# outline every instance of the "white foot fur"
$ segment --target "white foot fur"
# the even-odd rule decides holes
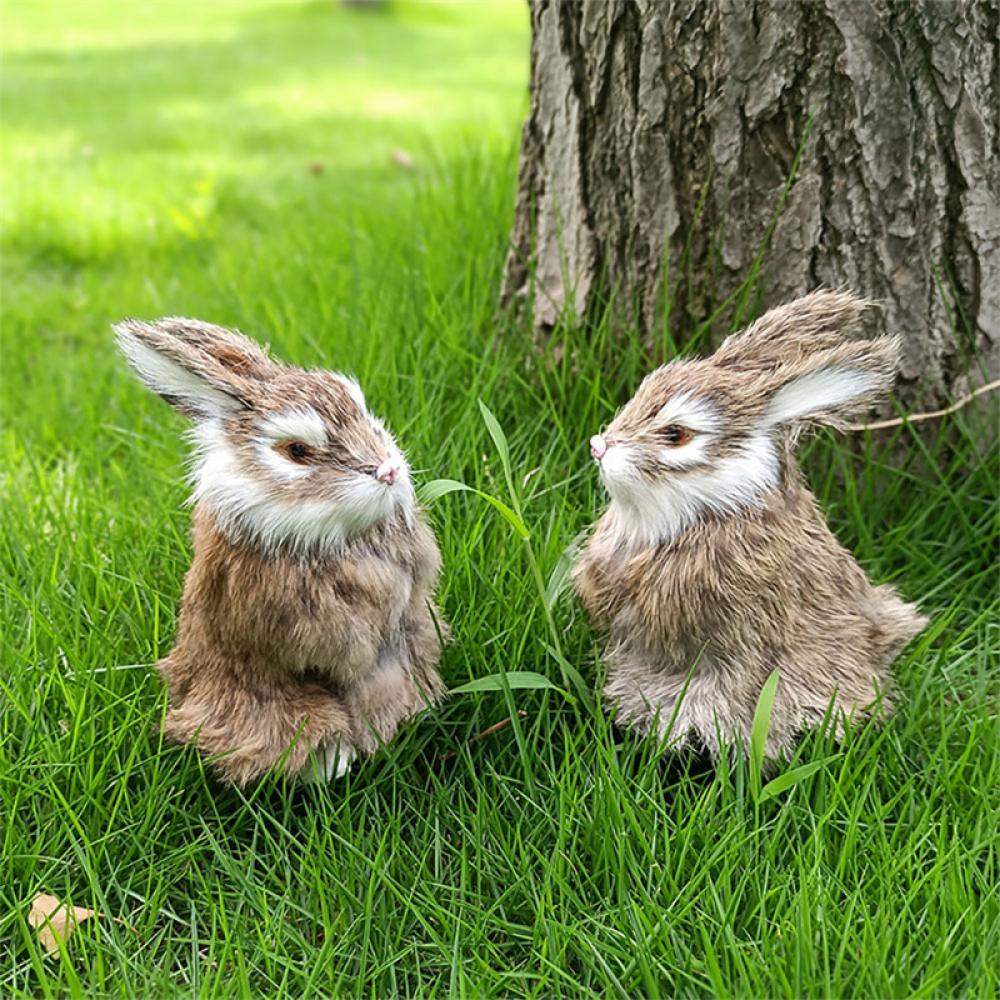
[[[298,775],[299,779],[308,784],[326,783],[345,776],[356,758],[356,754],[353,748],[337,743],[318,747],[311,752],[305,766]]]

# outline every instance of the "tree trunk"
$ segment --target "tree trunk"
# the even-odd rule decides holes
[[[751,275],[768,233],[757,282],[762,305],[772,305],[819,286],[848,287],[883,302],[885,327],[905,336],[904,398],[935,401],[995,375],[1000,364],[1000,58],[1000,7],[997,0],[825,0],[797,3],[774,0],[532,0],[531,111],[523,131],[518,198],[501,301],[527,301],[539,330],[551,329],[566,307],[583,318],[607,292],[650,334],[660,327],[669,300],[671,333],[683,339]]]

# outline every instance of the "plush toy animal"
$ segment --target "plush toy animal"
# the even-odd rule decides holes
[[[118,343],[142,382],[194,422],[194,558],[184,584],[176,646],[158,665],[170,695],[164,731],[171,740],[197,744],[225,781],[242,785],[281,765],[288,774],[316,779],[343,775],[357,754],[368,755],[444,690],[437,669],[440,629],[431,601],[440,566],[439,549],[417,506],[405,459],[385,426],[370,413],[360,387],[350,378],[329,371],[307,371],[273,361],[262,348],[238,333],[194,320],[171,318],[150,323],[128,320],[116,327]]]
[[[855,340],[866,303],[844,293],[818,292],[770,311],[744,332],[730,337],[709,359],[675,361],[651,373],[602,434],[592,437],[590,446],[611,500],[574,567],[575,588],[594,623],[607,632],[607,694],[620,724],[666,736],[671,745],[693,744],[717,754],[722,743],[748,744],[754,711],[764,681],[776,667],[780,676],[765,753],[772,758],[788,750],[802,731],[822,721],[832,700],[837,728],[876,709],[889,710],[890,664],[903,646],[921,631],[926,620],[888,585],[873,586],[853,557],[833,536],[797,465],[794,452],[801,431],[809,424],[837,424],[891,387],[898,363],[898,339]]]

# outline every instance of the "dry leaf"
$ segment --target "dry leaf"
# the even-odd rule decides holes
[[[81,922],[92,917],[99,917],[104,915],[93,910],[81,907],[73,907],[62,903],[56,897],[45,894],[39,894],[34,897],[28,917],[29,924],[38,931],[39,941],[49,956],[58,956],[60,943],[64,944],[75,929]]]

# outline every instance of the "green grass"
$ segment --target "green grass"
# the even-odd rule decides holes
[[[191,750],[161,745],[156,729],[166,701],[149,663],[169,650],[182,576],[190,557],[181,420],[137,384],[113,349],[108,324],[125,315],[189,314],[240,327],[294,362],[354,369],[425,479],[458,478],[522,510],[529,541],[472,493],[442,495],[430,509],[446,562],[440,598],[456,634],[442,665],[451,687],[503,670],[531,670],[565,683],[552,643],[597,691],[599,643],[568,593],[554,601],[551,623],[538,589],[603,502],[584,444],[652,364],[635,337],[613,345],[606,324],[565,327],[539,352],[528,331],[494,314],[515,185],[518,125],[526,108],[527,16],[520,4],[345,9],[331,2],[9,5],[4,17],[2,426],[0,445],[0,995],[441,995],[996,996],[1000,966],[1000,687],[997,668],[996,457],[973,422],[988,403],[881,443],[818,437],[805,462],[835,529],[877,580],[894,580],[934,621],[898,664],[900,712],[882,729],[865,728],[838,750],[817,734],[804,742],[794,764],[826,761],[796,786],[760,802],[750,767],[706,767],[610,729],[600,708],[541,689],[457,695],[338,785],[298,791],[275,779],[245,795],[217,788]],[[83,924],[61,961],[45,957],[25,919],[30,899],[43,891],[124,919]],[[508,435],[516,497],[512,497],[477,401],[486,401]],[[473,737],[517,709],[525,718],[480,741]],[[413,157],[412,172],[390,162],[396,148]]]

